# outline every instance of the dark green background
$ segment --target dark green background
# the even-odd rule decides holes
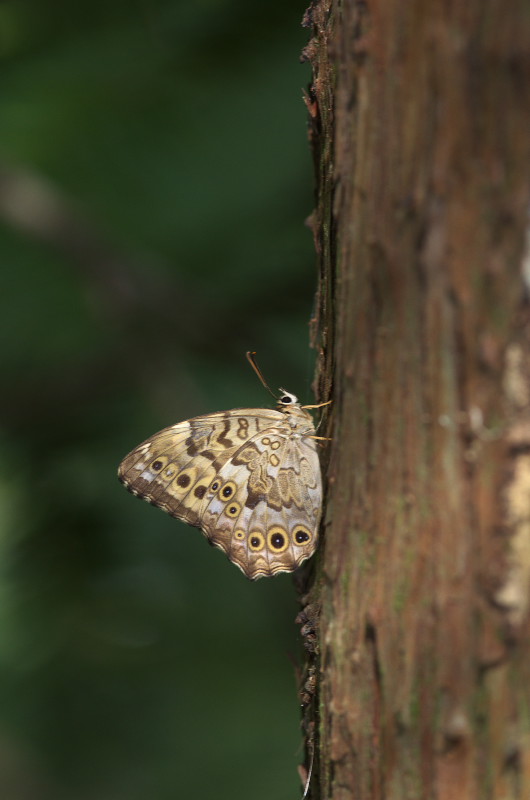
[[[168,800],[176,797],[291,800],[300,794],[296,765],[301,758],[294,661],[300,656],[294,619],[297,609],[290,575],[251,583],[218,551],[210,548],[199,532],[134,499],[119,486],[114,473],[123,455],[156,430],[191,416],[239,406],[268,406],[272,402],[244,361],[244,351],[255,349],[268,380],[309,400],[313,358],[307,344],[315,277],[312,238],[302,222],[312,208],[312,171],[301,92],[310,75],[298,58],[308,34],[300,25],[305,3],[237,0],[93,2],[0,2],[0,165],[1,349],[0,566],[0,798],[7,800]]]

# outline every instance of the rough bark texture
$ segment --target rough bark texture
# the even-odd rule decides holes
[[[310,677],[304,722],[310,751],[316,745],[310,796],[327,800],[421,798],[481,800],[530,797],[530,661],[529,632],[530,548],[530,316],[521,272],[530,188],[530,9],[527,0],[387,1],[321,0],[308,9],[305,21],[314,34],[305,52],[313,67],[313,87],[308,97],[318,192],[313,228],[322,265],[315,335],[320,357],[320,400],[332,399],[325,536],[306,620],[320,607],[316,653],[311,654]]]

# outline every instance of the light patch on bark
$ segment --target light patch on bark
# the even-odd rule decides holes
[[[523,411],[524,415],[516,417],[508,432],[507,439],[509,445],[513,448],[514,454],[511,478],[505,489],[504,495],[507,523],[512,533],[510,544],[507,579],[504,585],[497,594],[496,600],[507,609],[508,618],[511,624],[517,627],[521,625],[528,612],[530,597],[530,452],[530,420],[528,416],[528,408],[530,401],[529,370],[528,355],[519,344],[511,344],[507,349],[503,386],[506,398],[516,413]]]

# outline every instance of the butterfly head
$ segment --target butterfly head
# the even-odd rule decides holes
[[[288,392],[281,388],[280,389],[280,396],[277,401],[279,409],[280,408],[291,406],[300,404],[299,403],[298,399],[295,395]]]

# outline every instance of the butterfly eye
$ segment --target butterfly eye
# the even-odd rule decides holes
[[[286,405],[284,406],[290,405],[297,404],[298,400],[296,396],[280,388],[281,395],[278,401],[279,405]]]
[[[235,531],[234,535],[236,539],[240,541],[245,539],[245,533],[243,530],[239,529]]]
[[[216,492],[219,488],[220,484],[218,480],[216,480],[212,483],[211,487],[211,491]]]

